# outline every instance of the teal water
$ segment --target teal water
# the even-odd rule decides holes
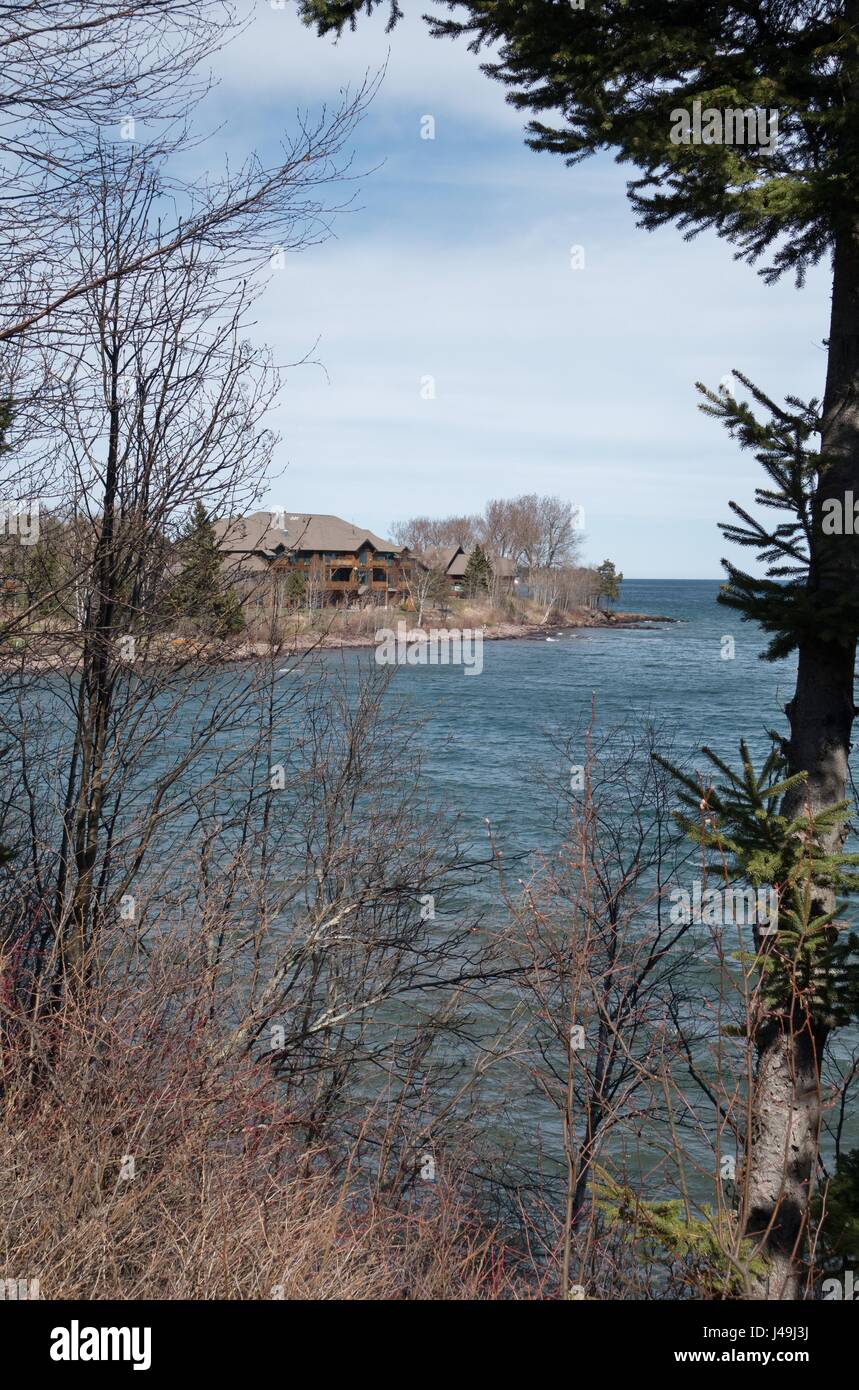
[[[487,820],[506,857],[540,851],[550,856],[559,840],[558,795],[567,790],[570,762],[584,761],[584,736],[594,703],[598,729],[631,729],[647,720],[655,722],[672,744],[672,757],[707,772],[709,766],[698,750],[705,743],[734,766],[739,762],[739,738],[745,738],[758,765],[770,750],[769,729],[787,733],[784,705],[792,697],[796,670],[795,658],[774,663],[760,659],[766,643],[759,630],[716,602],[721,581],[631,580],[624,583],[617,609],[675,620],[642,628],[568,630],[552,643],[541,637],[484,643],[482,675],[466,676],[461,668],[403,666],[393,684],[421,726],[412,739],[420,747],[423,783],[432,802],[461,817],[462,828],[477,841],[485,839]],[[702,1011],[715,989],[712,942],[706,928],[693,933],[699,950],[688,977]],[[537,1101],[521,1095],[513,1127],[528,1134],[542,1132],[550,1153],[558,1124]],[[848,1069],[859,1031],[850,1027],[831,1040],[832,1054],[840,1069]],[[490,881],[477,888],[490,919],[495,909]],[[707,1143],[687,1140],[705,1168]],[[859,1128],[849,1116],[844,1135],[855,1144]],[[572,756],[564,757],[558,746],[569,739]],[[824,1135],[824,1153],[831,1153],[831,1135]]]
[[[541,637],[484,643],[484,673],[469,677],[460,669],[444,667],[400,668],[395,685],[424,726],[419,738],[428,788],[444,804],[461,812],[465,823],[475,831],[488,819],[523,846],[540,845],[546,837],[545,808],[533,782],[538,768],[548,776],[568,777],[553,748],[553,739],[584,733],[594,698],[599,727],[629,726],[647,718],[659,721],[674,739],[678,753],[692,753],[704,743],[735,762],[739,737],[746,737],[756,757],[768,752],[767,728],[787,729],[783,708],[793,691],[795,662],[766,663],[758,658],[764,644],[758,631],[716,602],[720,581],[632,580],[624,583],[618,609],[676,619],[649,629],[568,630],[556,643]],[[722,657],[724,637],[734,638],[734,659]]]
[[[655,721],[672,741],[674,759],[707,767],[696,751],[704,742],[735,763],[739,738],[745,737],[758,761],[769,750],[768,729],[787,730],[783,707],[793,691],[795,662],[768,663],[758,659],[764,643],[760,633],[717,604],[719,581],[630,581],[624,583],[618,608],[652,616],[647,628],[566,630],[550,643],[542,636],[484,643],[482,674],[467,676],[461,666],[399,666],[385,704],[393,751],[404,769],[420,768],[420,789],[432,807],[457,822],[456,838],[485,848],[473,857],[486,863],[486,821],[508,860],[537,851],[551,855],[559,841],[558,803],[569,786],[570,762],[584,762],[585,731],[595,704],[598,730],[632,730],[644,721]],[[195,766],[194,777],[201,788],[214,773],[218,756],[238,756],[257,731],[252,708],[244,709],[240,691],[249,679],[245,668],[227,667],[183,697],[168,737],[153,740],[147,766],[138,770],[139,794],[125,814],[148,804],[146,788],[194,746],[212,711],[219,711],[219,734]],[[315,667],[347,675],[349,686],[373,661],[372,649],[310,655],[278,683],[284,702],[277,715],[274,748],[287,754],[299,719],[307,669],[309,694]],[[509,1129],[528,1142],[538,1130],[547,1138],[547,1157],[559,1153],[556,1122],[535,1097],[518,1093]],[[57,749],[58,778],[64,764],[62,679],[48,672],[40,697]],[[477,907],[484,921],[503,914],[494,873],[488,866],[467,889],[468,912]],[[696,1005],[712,995],[714,984],[710,935],[701,928],[700,951],[689,978]],[[173,878],[190,870],[181,855],[172,868],[178,827],[192,842],[195,823],[191,810],[165,832],[164,871]],[[243,782],[268,785],[267,766],[229,774],[225,803]],[[845,1069],[859,1038],[853,1029],[841,1031],[832,1050]],[[439,932],[456,916],[457,904],[440,908]],[[308,771],[301,782],[288,784],[287,795],[307,796]],[[507,1000],[496,998],[487,1025],[494,1027]],[[222,711],[236,698],[235,712],[227,718]]]

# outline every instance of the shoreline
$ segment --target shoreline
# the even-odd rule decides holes
[[[531,638],[559,637],[568,634],[597,630],[648,630],[664,624],[672,624],[681,620],[670,616],[626,612],[598,613],[593,609],[575,614],[569,614],[564,622],[550,624],[513,622],[485,625],[482,630],[484,641],[507,640],[523,640]],[[376,637],[370,634],[348,634],[339,636],[330,632],[313,637],[295,635],[291,642],[282,644],[282,650],[302,654],[312,651],[355,650],[370,648],[376,646]],[[242,652],[231,659],[241,660],[269,654],[268,643],[243,644]],[[408,628],[417,633],[439,625],[426,623],[423,629]],[[408,625],[408,615],[400,615],[392,622],[405,621]],[[449,630],[456,630],[451,623]]]
[[[182,662],[199,656],[212,664],[229,664],[275,657],[282,659],[318,651],[341,651],[374,648],[377,644],[375,633],[336,634],[329,632],[303,634],[295,633],[278,644],[262,641],[237,642],[234,646],[219,648],[213,644],[197,648],[194,639],[167,638],[161,653]],[[598,612],[594,609],[568,614],[564,622],[547,623],[507,622],[481,626],[484,641],[554,639],[580,632],[599,630],[647,630],[680,620],[669,616],[623,612]],[[78,661],[68,651],[49,654],[11,650],[0,654],[0,671],[73,670]],[[380,621],[379,627],[408,621],[408,615],[381,612],[389,619],[388,625]],[[158,655],[140,659],[146,664],[159,664]],[[409,628],[409,632],[425,631],[439,625],[427,622],[423,629]],[[450,625],[448,631],[481,629],[458,629]]]

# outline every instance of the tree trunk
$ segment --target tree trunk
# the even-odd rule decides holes
[[[859,501],[859,243],[854,225],[840,232],[834,249],[831,323],[822,434],[823,464],[816,498],[809,584],[820,619],[818,632],[801,637],[795,696],[787,707],[791,732],[787,748],[789,773],[808,772],[807,782],[785,798],[784,813],[795,817],[807,809],[812,813],[846,798],[851,732],[854,714],[855,625],[838,640],[824,640],[822,634],[845,599],[859,595],[859,537],[822,534],[823,501],[835,497],[846,510],[845,493]],[[796,1007],[791,1013],[763,1016],[756,1029],[757,1059],[750,1152],[747,1163],[748,1199],[746,1234],[756,1237],[769,1261],[769,1275],[755,1282],[754,1296],[775,1299],[801,1297],[800,1259],[805,1239],[809,1198],[816,1164],[821,1115],[820,1065],[827,1034],[827,1020],[807,1017]],[[813,904],[817,911],[833,910],[834,893],[820,889]],[[843,831],[828,836],[828,849],[838,849]]]
[[[104,756],[111,708],[113,684],[110,674],[118,593],[116,539],[115,533],[119,495],[119,349],[116,343],[116,318],[119,294],[118,281],[113,290],[110,325],[114,337],[106,354],[109,419],[108,442],[101,521],[93,559],[94,586],[85,623],[75,741],[76,760],[81,766],[73,826],[68,835],[75,865],[69,912],[62,915],[59,965],[66,985],[79,988],[84,982],[87,955],[91,934],[96,865],[102,822],[104,790]],[[64,896],[70,868],[63,857],[60,864],[61,900]]]
[[[751,1142],[747,1173],[747,1202],[746,1235],[755,1240],[766,1261],[766,1273],[753,1279],[751,1291],[753,1298],[795,1300],[801,1297],[802,1281],[799,1260],[805,1240],[810,1189],[816,1165],[821,1115],[820,1094],[820,1057],[826,1029],[817,1029],[804,1018],[770,1017],[757,1030],[758,1061],[755,1078]]]

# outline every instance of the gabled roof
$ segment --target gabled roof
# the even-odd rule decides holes
[[[288,541],[286,533],[274,525],[274,514],[269,512],[257,512],[249,516],[216,521],[213,527],[220,549],[230,553],[242,553],[259,552],[272,558],[287,547]]]
[[[455,546],[427,549],[420,557],[427,567],[439,571],[446,576],[453,573],[451,566],[465,553],[460,545]]]
[[[215,531],[220,547],[227,551],[260,551],[272,560],[285,551],[336,552],[355,553],[366,545],[378,551],[400,554],[404,548],[340,518],[326,514],[293,514],[286,512],[257,512],[248,517],[215,523]],[[275,525],[275,521],[282,522],[282,526]]]
[[[359,527],[334,515],[322,514],[296,514],[284,513],[278,518],[284,521],[289,549],[303,551],[354,552],[369,544],[374,550],[400,554],[404,548],[391,541],[380,537],[366,528]]]
[[[465,551],[461,545],[426,551],[423,558],[429,568],[436,569],[449,578],[463,579],[473,550]],[[485,552],[488,560],[495,576],[501,578],[513,578],[516,573],[516,565],[514,560],[508,557],[497,557],[491,552]]]

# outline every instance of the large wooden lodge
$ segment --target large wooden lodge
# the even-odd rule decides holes
[[[434,570],[445,579],[451,596],[463,595],[469,554],[460,546],[419,555],[334,515],[260,511],[249,516],[215,522],[214,529],[227,574],[247,605],[282,611],[300,599],[316,607],[330,605],[354,607],[411,605],[412,581],[418,570]],[[494,571],[503,588],[511,592],[516,581],[513,561],[490,557]]]
[[[401,600],[407,591],[406,566],[412,561],[406,549],[333,515],[278,512],[258,512],[249,516],[215,523],[216,536],[234,583],[245,598],[263,606],[272,600],[272,590],[279,607],[286,601],[287,583],[291,571],[301,575],[303,591],[321,604],[368,606],[372,603],[383,605]]]

